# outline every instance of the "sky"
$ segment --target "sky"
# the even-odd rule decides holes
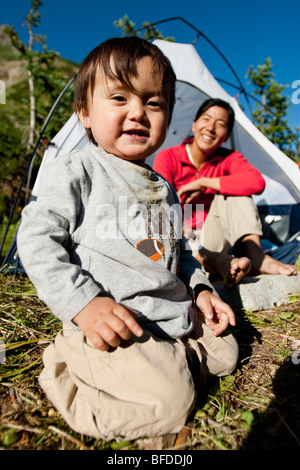
[[[223,54],[248,92],[253,93],[245,76],[250,65],[263,64],[267,57],[271,57],[276,81],[280,84],[289,86],[284,92],[292,102],[289,111],[289,123],[293,130],[300,125],[300,93],[296,91],[300,89],[300,0],[215,0],[211,1],[197,0],[152,0],[148,1],[112,0],[43,0],[43,5],[40,9],[41,21],[39,28],[34,31],[45,36],[49,50],[53,49],[64,58],[80,63],[93,48],[108,38],[122,35],[121,29],[114,26],[113,22],[127,14],[139,29],[145,20],[151,23],[178,17],[182,18],[203,34],[194,45],[204,62],[214,76],[238,86],[238,81],[227,64],[204,37],[208,38]],[[28,44],[28,34],[24,20],[31,7],[31,0],[13,0],[2,2],[0,10],[0,24],[14,25],[22,40]],[[182,21],[173,19],[156,26],[166,36],[174,36],[177,43],[192,43],[196,37],[196,31]],[[225,90],[235,97],[237,89],[224,84]]]

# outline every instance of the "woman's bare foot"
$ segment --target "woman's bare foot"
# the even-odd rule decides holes
[[[244,276],[250,272],[251,267],[251,263],[249,258],[245,257],[233,257],[230,255],[216,252],[212,252],[202,247],[199,251],[199,255],[196,257],[203,267],[207,273],[218,275],[223,281],[226,287],[232,287],[238,284],[242,280]]]
[[[290,276],[298,273],[295,265],[286,264],[279,261],[264,253],[260,243],[260,238],[256,235],[248,235],[242,239],[237,247],[239,249],[234,251],[238,256],[243,254],[248,257],[251,261],[251,274],[256,275],[260,274],[283,275]]]
[[[283,275],[290,276],[298,273],[295,265],[286,264],[274,259],[268,255],[265,255],[260,265],[255,267],[255,262],[252,266],[252,270],[253,274],[264,274]]]
[[[237,258],[232,256],[230,261],[229,259],[229,266],[228,273],[226,278],[224,278],[224,283],[226,287],[232,287],[236,285],[242,280],[244,276],[250,272],[251,268],[251,262],[249,258],[245,257]]]

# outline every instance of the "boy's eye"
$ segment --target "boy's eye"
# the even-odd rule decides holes
[[[123,102],[126,100],[124,96],[119,95],[116,95],[112,96],[112,98],[114,101]]]
[[[153,107],[163,108],[164,107],[162,102],[161,102],[157,100],[149,100],[148,102],[148,106]]]

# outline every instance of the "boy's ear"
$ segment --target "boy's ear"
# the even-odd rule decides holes
[[[83,109],[79,109],[81,110],[77,110],[77,113],[80,120],[82,124],[85,128],[90,128],[90,121],[89,117]]]

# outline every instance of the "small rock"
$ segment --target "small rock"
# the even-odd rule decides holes
[[[227,288],[221,283],[217,282],[213,284],[214,287],[221,299],[227,303],[233,308],[242,308],[246,310],[259,311],[283,304],[288,303],[291,295],[296,294],[300,294],[300,274],[295,276],[273,275],[263,275],[251,277],[245,277],[241,283],[231,289]]]

